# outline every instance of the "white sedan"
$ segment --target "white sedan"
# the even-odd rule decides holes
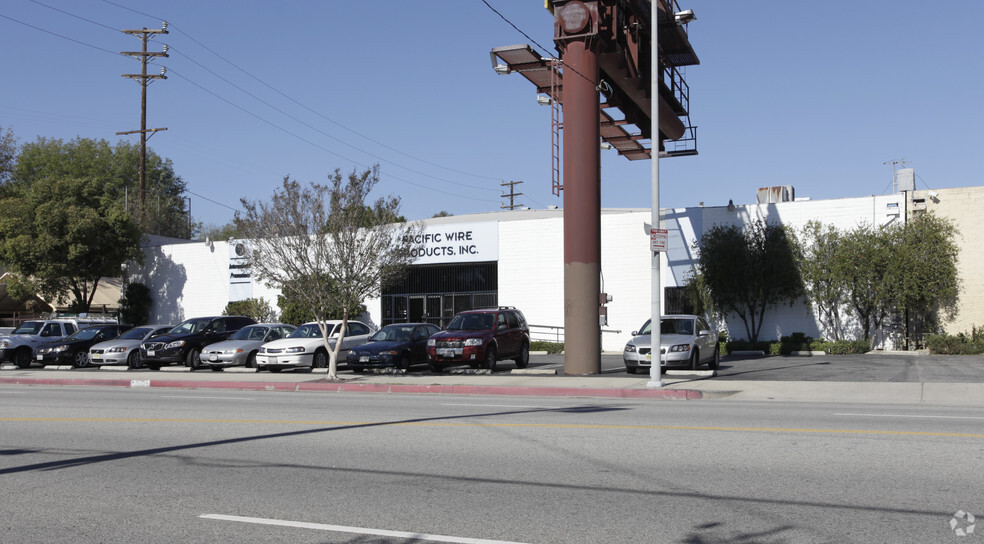
[[[322,332],[317,322],[309,322],[298,327],[287,337],[267,343],[261,346],[255,357],[257,371],[265,369],[275,373],[288,368],[327,368],[329,357],[322,338]],[[352,348],[366,342],[373,332],[366,324],[358,321],[348,321],[347,325],[348,329],[342,340],[339,361],[344,361],[348,351]],[[342,325],[341,320],[329,320],[326,325],[331,329],[328,335],[329,349],[334,349],[340,334]]]

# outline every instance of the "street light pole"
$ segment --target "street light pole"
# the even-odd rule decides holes
[[[659,1],[651,0],[651,88],[650,92],[651,102],[651,159],[652,175],[651,184],[651,229],[658,229],[662,227],[660,219],[659,176],[659,153],[660,143],[659,120],[659,80],[658,9]],[[661,378],[661,277],[661,252],[651,250],[651,343],[650,354],[651,360],[650,379],[646,387],[653,388],[663,387],[664,383]]]

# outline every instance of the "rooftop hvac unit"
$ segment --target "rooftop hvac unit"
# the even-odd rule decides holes
[[[915,190],[915,178],[914,169],[910,168],[900,169],[896,172],[896,181],[899,192],[910,192]]]
[[[760,188],[757,191],[757,203],[762,204],[784,202],[790,202],[795,200],[795,191],[792,185],[786,185],[784,186],[776,186]]]

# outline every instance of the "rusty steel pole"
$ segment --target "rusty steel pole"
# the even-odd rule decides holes
[[[564,259],[565,373],[571,375],[599,374],[601,350],[599,312],[601,246],[600,148],[598,39],[592,36],[567,41],[562,59],[564,63],[563,115],[564,123],[563,159],[564,199]]]

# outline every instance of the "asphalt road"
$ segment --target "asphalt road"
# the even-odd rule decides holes
[[[957,538],[948,524],[956,511],[984,512],[984,432],[984,408],[700,402],[312,394],[263,392],[0,386],[0,542],[299,542],[374,543],[476,542],[549,543],[942,542]]]

